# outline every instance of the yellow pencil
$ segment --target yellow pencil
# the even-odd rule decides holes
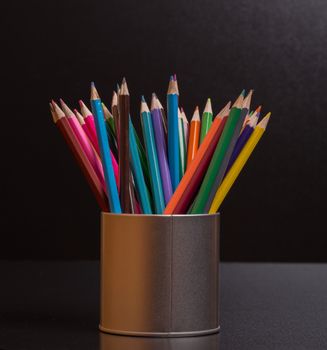
[[[218,189],[209,210],[209,215],[217,212],[221,204],[225,198],[232,186],[238,176],[246,163],[251,154],[259,141],[266,129],[271,113],[268,113],[256,127],[253,132],[246,144],[237,158],[221,184]]]

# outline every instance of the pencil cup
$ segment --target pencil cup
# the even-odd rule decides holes
[[[193,336],[219,332],[219,242],[220,220],[219,214],[205,215],[138,215],[102,213],[101,222],[101,283],[100,330],[105,332],[124,335],[173,337],[180,336]]]

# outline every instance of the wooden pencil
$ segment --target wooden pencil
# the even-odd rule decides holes
[[[110,148],[107,135],[105,124],[104,115],[101,103],[101,100],[95,87],[94,82],[91,85],[91,104],[93,112],[97,134],[101,157],[104,173],[105,177],[106,185],[110,207],[111,212],[116,213],[121,213],[121,208],[119,200],[118,190],[117,185],[115,180],[113,167],[110,155]]]
[[[187,169],[179,185],[174,193],[165,209],[164,214],[170,215],[173,214],[185,214],[194,198],[194,197],[197,192],[211,159],[221,135],[225,125],[230,109],[230,101],[217,115],[210,129],[203,142],[200,146],[193,160]]]
[[[211,160],[210,164],[207,170],[192,208],[191,213],[194,214],[201,214],[205,213],[205,208],[212,189],[216,182],[216,178],[220,175],[220,170],[222,166],[229,145],[235,133],[235,129],[238,127],[240,118],[241,110],[244,98],[243,98],[242,93],[237,99],[232,107],[224,129]]]
[[[161,117],[160,106],[158,100],[155,94],[153,94],[151,104],[151,115],[155,138],[158,160],[163,189],[165,202],[165,206],[168,203],[172,195],[172,187],[167,156],[166,139],[163,128],[162,115]]]
[[[111,104],[111,111],[113,116],[115,127],[115,132],[117,143],[117,148],[119,143],[119,141],[118,143],[119,135],[119,121],[118,102],[118,97],[116,92],[114,90],[113,92]]]
[[[131,118],[129,118],[129,133],[130,135],[129,140],[130,144],[131,162],[134,181],[137,192],[137,196],[140,202],[142,213],[147,214],[152,214],[151,204],[150,199],[149,193],[146,185],[143,170],[141,164],[140,156],[138,151],[137,144],[134,131],[134,128],[132,124]]]
[[[101,210],[107,212],[109,211],[108,203],[108,199],[106,194],[98,177],[90,161],[87,157],[83,150],[74,133],[68,121],[63,112],[57,114],[55,110],[56,107],[54,102],[50,104],[50,110],[52,115],[53,121],[56,125],[60,131],[71,150],[85,177],[96,199]]]
[[[252,115],[247,123],[241,132],[240,136],[238,138],[234,148],[224,175],[225,177],[226,175],[237,158],[244,146],[248,140],[255,128],[260,115],[261,106],[259,106]]]
[[[129,149],[129,125],[130,103],[130,98],[126,80],[124,77],[121,87],[120,93],[118,97],[119,103],[119,154],[120,196],[120,200],[123,213],[131,213],[130,200],[131,202],[129,190],[130,182],[130,168],[129,164],[130,160]]]
[[[212,109],[211,100],[212,99],[208,98],[206,104],[205,108],[202,115],[201,124],[200,138],[199,142],[200,144],[202,143],[204,138],[208,132],[212,124],[213,113]]]
[[[185,141],[184,124],[182,115],[180,109],[178,109],[178,123],[179,143],[179,155],[180,173],[180,177],[182,177],[184,175],[186,166],[186,146]]]
[[[179,139],[178,116],[178,99],[179,93],[177,83],[177,81],[171,76],[168,88],[167,97],[168,124],[168,158],[171,177],[173,189],[174,192],[178,185],[180,180],[179,151]]]
[[[167,118],[164,108],[161,103],[159,99],[156,94],[157,101],[160,109],[162,121],[164,131],[166,140],[167,141],[168,130],[167,125]]]
[[[148,107],[143,96],[142,97],[140,114],[146,151],[149,167],[151,184],[151,188],[154,201],[155,209],[155,214],[162,214],[165,207],[164,194],[163,195],[162,183],[159,166],[156,147],[155,139],[152,121],[150,112]]]
[[[210,214],[216,213],[220,207],[221,204],[225,198],[238,176],[252,153],[258,142],[259,142],[265,131],[271,114],[269,112],[261,121],[256,127],[242,150],[228,173],[220,186],[217,191],[209,211]]]
[[[227,167],[238,138],[239,137],[244,120],[249,111],[253,90],[252,89],[244,99],[242,104],[242,108],[237,122],[233,131],[231,131],[231,136],[227,144],[225,149],[221,148],[220,152],[224,153],[220,166],[210,190],[206,203],[204,207],[204,211],[206,214],[209,210],[216,192],[222,181]],[[217,160],[218,162],[221,160]]]
[[[102,165],[97,153],[92,146],[91,143],[83,129],[75,115],[67,105],[61,98],[60,100],[61,108],[71,127],[74,133],[84,152],[90,161],[95,171],[96,172],[103,187],[105,191],[106,189],[104,175]],[[55,110],[58,116],[60,114],[60,110],[58,105],[53,101],[53,103]]]
[[[186,154],[187,152],[187,148],[189,136],[189,123],[184,110],[181,106],[181,115],[183,120],[184,134],[185,144]]]
[[[187,159],[187,168],[189,167],[191,163],[194,158],[199,146],[199,141],[200,129],[201,125],[200,120],[199,110],[198,105],[195,109],[190,125],[189,140],[188,144]]]
[[[90,131],[94,128],[92,126],[91,129],[86,123],[84,118],[75,108],[74,113],[80,124],[86,135],[92,146],[93,147],[98,159],[99,159],[100,155],[100,151],[98,143],[97,135],[96,134],[96,130],[94,129],[94,133]],[[115,179],[118,187],[119,189],[119,173],[118,164],[115,156],[111,150],[110,148],[110,154],[114,171]],[[92,118],[93,121],[92,124],[94,123],[94,119],[93,116],[90,111],[88,112],[87,113],[87,118]],[[101,168],[100,166],[97,167],[102,169],[102,165],[100,161]],[[85,105],[82,101],[81,101],[87,110],[87,108]],[[102,172],[102,176],[104,176],[103,171]],[[85,109],[83,108],[85,115]],[[95,128],[95,124],[94,127]]]

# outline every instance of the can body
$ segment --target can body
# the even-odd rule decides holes
[[[135,215],[102,213],[101,224],[101,288],[100,305],[100,330],[115,334],[147,336],[180,336],[209,334],[219,331],[219,239],[220,219],[219,214],[209,215]]]

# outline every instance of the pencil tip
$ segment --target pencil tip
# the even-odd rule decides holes
[[[141,101],[145,103],[146,102],[143,94],[141,97]]]
[[[241,96],[245,97],[245,89],[243,89],[240,95],[243,95]]]

